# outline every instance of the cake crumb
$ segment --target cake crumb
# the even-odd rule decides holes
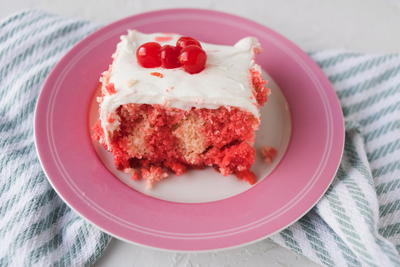
[[[141,178],[138,170],[134,169],[133,170],[133,174],[132,172],[131,179],[134,180],[140,180],[140,178]]]
[[[237,177],[246,181],[250,184],[252,185],[255,184],[257,179],[256,178],[255,174],[249,170],[243,170],[245,171],[240,171],[235,173]]]
[[[277,153],[277,150],[275,148],[268,146],[262,146],[260,150],[262,157],[265,163],[271,164]]]
[[[141,177],[140,174],[139,170],[134,168],[127,168],[123,169],[123,171],[124,172],[131,175],[131,179],[134,180],[140,180]]]
[[[149,189],[153,188],[154,185],[158,182],[168,177],[168,173],[164,171],[161,167],[156,166],[152,166],[148,168],[142,168],[141,171],[142,176],[146,181],[146,188]]]

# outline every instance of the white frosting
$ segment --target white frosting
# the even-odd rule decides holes
[[[131,103],[159,104],[190,111],[192,107],[201,108],[216,109],[222,106],[233,106],[250,112],[259,119],[259,109],[253,94],[253,88],[249,68],[261,69],[254,61],[254,53],[260,49],[259,43],[255,38],[247,37],[240,40],[233,46],[216,45],[200,42],[207,55],[206,69],[196,74],[189,74],[181,68],[172,69],[156,68],[143,68],[137,63],[136,54],[137,47],[144,43],[158,40],[157,37],[170,37],[170,41],[160,42],[161,45],[167,44],[174,45],[181,35],[160,33],[146,34],[133,30],[129,30],[127,35],[123,35],[113,56],[114,60],[109,73],[105,73],[105,76],[109,75],[109,82],[114,84],[117,93],[111,95],[103,88],[105,95],[100,105],[100,114],[101,124],[105,134],[105,143],[109,145],[108,134],[118,128],[119,124],[118,118],[111,123],[107,119],[120,105]],[[151,75],[154,72],[162,73],[163,78]]]

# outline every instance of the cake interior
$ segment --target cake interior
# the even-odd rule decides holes
[[[251,184],[256,183],[256,177],[250,169],[255,159],[255,150],[253,146],[256,131],[259,125],[259,119],[253,114],[240,108],[229,106],[221,106],[217,109],[210,109],[193,107],[189,110],[184,110],[157,104],[130,103],[119,106],[115,113],[110,113],[107,119],[110,124],[118,119],[119,125],[115,130],[108,132],[109,143],[106,145],[104,132],[99,119],[93,129],[93,137],[113,153],[116,168],[132,175],[132,179],[146,179],[149,187],[168,176],[169,170],[179,176],[189,169],[197,169],[209,166],[213,167],[223,175],[233,174]],[[264,86],[266,82],[262,78],[260,72],[254,70],[250,70],[251,81],[253,86],[254,105],[260,107],[266,102],[269,89]],[[106,77],[103,81],[103,94],[114,94],[115,90]]]
[[[254,131],[258,126],[258,120],[254,118],[253,114],[234,108],[221,107],[215,110],[193,108],[188,111],[156,105],[140,104],[127,104],[119,107],[117,113],[120,119],[120,128],[111,134],[111,150],[114,156],[115,166],[119,169],[131,173],[134,179],[146,178],[150,186],[156,182],[166,177],[169,170],[178,175],[182,174],[189,168],[203,168],[207,166],[211,166],[224,175],[234,174],[252,184],[256,179],[250,168],[255,158],[255,151],[252,145],[254,141]],[[94,136],[99,141],[103,140],[103,131],[99,120],[94,129]]]

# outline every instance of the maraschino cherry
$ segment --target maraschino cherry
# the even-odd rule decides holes
[[[200,42],[195,39],[191,37],[188,37],[184,36],[179,38],[176,43],[176,46],[182,49],[190,45],[194,45],[200,47],[201,49],[201,45]]]
[[[161,49],[161,66],[164,68],[170,69],[177,68],[181,66],[181,64],[179,60],[180,50],[178,47],[169,45],[164,45]]]
[[[181,53],[179,57],[179,60],[183,67],[185,71],[191,74],[193,74],[201,72],[205,67],[205,65],[207,57],[205,52],[201,47],[194,45],[189,45],[182,49]]]
[[[145,68],[151,68],[162,67],[168,69],[174,69],[182,66],[185,71],[191,74],[199,73],[204,70],[207,57],[206,53],[202,48],[200,42],[193,38],[189,37],[181,37],[176,41],[176,46],[169,45],[165,45],[162,47],[158,42],[151,42],[145,43],[138,47],[136,54],[138,63]]]
[[[155,42],[149,42],[143,44],[139,46],[136,52],[137,59],[139,63],[142,67],[149,68],[153,68],[162,66],[161,65],[161,56],[160,58],[161,50],[161,46],[159,43]]]

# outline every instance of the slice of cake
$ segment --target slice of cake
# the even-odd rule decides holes
[[[257,179],[250,169],[255,159],[255,151],[253,147],[255,131],[261,122],[259,110],[266,102],[269,92],[261,75],[261,69],[254,61],[254,54],[260,52],[260,45],[256,39],[249,37],[241,39],[234,46],[228,46],[209,44],[175,34],[156,33],[146,34],[131,30],[122,37],[113,56],[113,61],[108,70],[103,73],[100,79],[102,95],[99,99],[99,119],[94,128],[94,138],[113,154],[116,167],[123,171],[131,173],[133,179],[146,179],[149,187],[168,176],[169,170],[179,175],[191,168],[202,168],[211,166],[224,175],[234,174],[253,185]]]

